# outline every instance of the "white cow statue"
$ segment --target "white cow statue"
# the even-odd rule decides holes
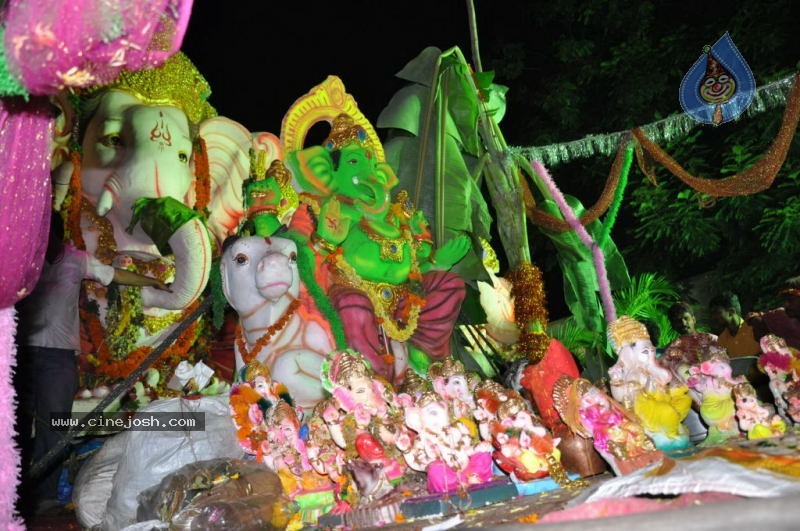
[[[296,244],[290,238],[250,236],[226,240],[220,264],[223,294],[239,316],[239,326],[237,330],[235,352],[237,373],[252,359],[260,361],[270,369],[272,379],[285,384],[296,404],[304,408],[311,408],[324,397],[320,379],[320,367],[326,355],[335,349],[333,337],[328,323],[317,309],[310,296],[302,286],[298,270]]]

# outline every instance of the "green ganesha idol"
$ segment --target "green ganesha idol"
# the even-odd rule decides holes
[[[251,224],[251,232],[255,235],[270,237],[283,225],[287,224],[298,205],[298,196],[291,184],[291,174],[280,159],[274,159],[266,171],[266,152],[251,150],[250,177],[243,184],[243,193],[245,216],[247,222]]]
[[[392,194],[398,180],[392,168],[380,159],[382,152],[377,138],[372,138],[348,113],[341,113],[332,120],[331,132],[322,145],[288,152],[286,161],[300,190],[300,202],[308,205],[315,215],[314,230],[309,237],[316,251],[324,256],[330,279],[327,294],[341,319],[348,344],[367,358],[376,372],[397,384],[405,372],[409,356],[423,366],[430,358],[439,359],[448,356],[450,339],[465,293],[463,279],[448,270],[466,254],[470,242],[465,235],[452,240],[434,251],[430,228],[421,211],[416,210],[404,190]]]

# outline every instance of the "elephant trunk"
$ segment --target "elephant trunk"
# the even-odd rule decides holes
[[[142,289],[142,306],[147,307],[156,307],[165,309],[176,310],[185,308],[198,298],[208,282],[212,261],[211,247],[208,233],[202,221],[196,218],[180,226],[168,240],[175,258],[175,279],[171,286],[172,292],[161,291],[148,287]]]

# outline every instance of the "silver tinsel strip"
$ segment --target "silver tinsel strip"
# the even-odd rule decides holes
[[[509,146],[507,152],[507,159],[514,160],[521,156],[529,160],[537,160],[548,166],[553,166],[580,158],[588,158],[599,154],[609,156],[616,152],[621,138],[629,131],[619,131],[605,134],[592,134],[581,139],[562,143],[531,147]],[[686,135],[695,127],[701,124],[684,113],[680,113],[640,127],[654,142],[661,144],[670,142]],[[787,95],[795,75],[792,75],[758,88],[748,109],[737,118],[748,117],[774,107],[785,104]]]

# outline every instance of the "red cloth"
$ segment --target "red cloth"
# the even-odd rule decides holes
[[[440,359],[450,355],[450,338],[465,295],[464,281],[457,274],[441,271],[432,271],[423,275],[422,283],[425,293],[425,303],[419,315],[417,327],[409,342],[435,359]],[[383,348],[378,333],[378,325],[371,302],[366,295],[356,289],[333,284],[328,295],[341,319],[348,345],[363,355],[371,364],[374,371],[389,381],[393,381],[393,366],[387,363],[382,356]],[[396,315],[401,315],[408,302],[403,299],[398,302]]]
[[[562,421],[553,404],[553,390],[555,382],[565,374],[576,379],[581,374],[571,352],[557,339],[552,339],[543,358],[539,363],[528,365],[523,371],[521,382],[522,386],[529,391],[540,413],[543,423],[551,430]]]
[[[788,345],[796,349],[800,349],[800,320],[792,317],[787,314],[784,308],[778,308],[778,309],[766,312],[762,314],[763,321],[769,332],[785,339]]]

